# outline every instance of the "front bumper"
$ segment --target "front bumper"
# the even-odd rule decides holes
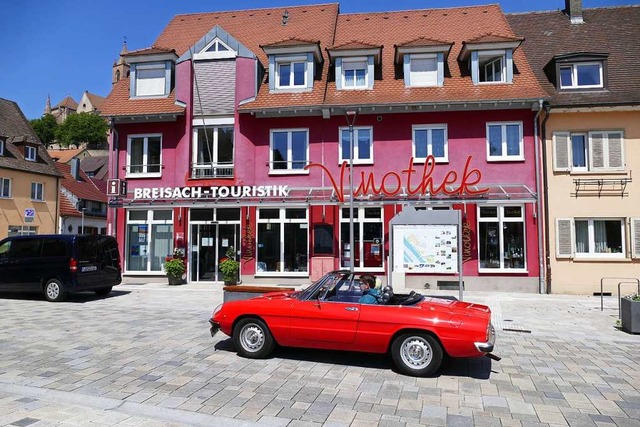
[[[479,353],[490,353],[493,351],[495,343],[495,329],[491,323],[489,327],[488,340],[485,342],[475,342],[474,344]]]
[[[210,319],[209,322],[211,326],[210,327],[211,338],[212,336],[213,338],[220,329],[220,325],[216,322]]]

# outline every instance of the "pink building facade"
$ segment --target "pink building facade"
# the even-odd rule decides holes
[[[109,220],[111,231],[120,241],[125,275],[164,276],[162,265],[177,248],[187,263],[186,281],[221,283],[220,261],[231,254],[241,262],[238,280],[251,284],[306,284],[331,270],[350,267],[353,258],[355,272],[374,273],[386,283],[393,271],[391,220],[404,210],[460,210],[462,219],[461,252],[465,289],[539,292],[540,288],[540,202],[538,198],[536,108],[545,93],[536,85],[516,39],[507,28],[492,28],[498,36],[480,39],[482,29],[425,36],[385,34],[365,45],[348,43],[354,25],[375,25],[318,5],[289,9],[287,17],[312,20],[305,24],[307,39],[293,25],[270,37],[254,36],[223,12],[210,28],[176,33],[190,24],[178,18],[170,23],[155,44],[173,49],[150,48],[130,53],[131,77],[116,84],[103,110],[111,122],[112,178],[127,182],[127,193],[113,198]],[[457,274],[436,268],[430,273],[427,258],[424,265],[410,265],[403,282],[407,288],[442,288],[457,281]],[[499,8],[451,8],[452,25],[466,28],[464,18],[475,13],[492,16],[487,25],[504,25]],[[353,162],[353,220],[350,216],[349,166]],[[250,20],[256,11],[243,11],[240,16]],[[350,244],[350,225],[354,227],[354,246]],[[403,18],[389,12],[389,20]]]

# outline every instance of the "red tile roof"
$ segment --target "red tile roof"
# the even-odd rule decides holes
[[[438,40],[424,37],[418,37],[416,39],[402,43],[397,44],[394,46],[401,47],[413,47],[434,46],[447,45],[451,45],[455,42]]]
[[[50,156],[54,161],[61,163],[67,163],[72,159],[83,153],[87,149],[81,148],[76,149],[47,149]]]
[[[57,162],[56,166],[59,172],[63,174],[63,178],[61,181],[61,186],[80,199],[103,202],[107,203],[107,197],[105,193],[101,192],[89,177],[80,168],[80,180],[74,179],[71,174],[71,165]]]
[[[269,93],[268,76],[263,80],[255,100],[238,107],[242,111],[296,107],[317,107],[323,104],[331,106],[461,102],[540,99],[547,96],[536,79],[521,49],[516,49],[513,57],[517,71],[511,84],[474,85],[466,71],[466,64],[458,63],[457,58],[464,43],[511,41],[520,40],[513,33],[499,5],[373,13],[339,14],[338,4],[313,5],[177,15],[167,25],[150,49],[173,49],[179,57],[212,29],[218,25],[255,54],[266,69],[269,60],[260,46],[272,46],[282,42],[298,43],[302,40],[311,40],[319,42],[324,62],[321,78],[315,81],[311,91],[291,93]],[[447,76],[443,87],[406,88],[403,78],[397,78],[394,61],[395,46],[417,46],[411,43],[440,43],[439,40],[446,40],[445,44],[453,44],[447,63]],[[329,56],[326,49],[366,48],[382,47],[382,80],[375,80],[373,90],[336,90],[335,81],[329,81]],[[128,80],[116,85],[103,107],[104,115],[130,115],[157,112],[172,112],[178,108],[166,99],[128,100]],[[283,26],[283,15],[286,10],[289,16]]]
[[[124,57],[129,57],[156,54],[175,53],[174,49],[160,47],[158,46],[152,46],[152,47],[131,51],[121,55]]]
[[[184,108],[175,105],[175,94],[173,90],[168,97],[162,98],[144,98],[130,99],[130,89],[129,85],[130,79],[127,78],[116,83],[108,96],[102,106],[101,115],[109,117],[124,116],[132,116],[150,114],[184,114]]]

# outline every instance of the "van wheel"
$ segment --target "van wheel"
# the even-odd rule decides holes
[[[63,286],[62,282],[57,279],[51,279],[46,282],[44,288],[44,292],[45,298],[49,301],[54,302],[58,302],[63,301],[66,297],[66,292]]]
[[[94,291],[97,296],[105,296],[109,294],[112,290],[112,287],[110,286],[108,287],[97,289]]]

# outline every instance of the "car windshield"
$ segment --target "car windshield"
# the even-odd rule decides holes
[[[335,294],[340,289],[346,290],[354,285],[359,291],[359,282],[352,282],[352,276],[350,273],[338,272],[333,272],[327,274],[311,285],[300,292],[291,296],[300,300],[319,299],[327,299],[327,295]]]

